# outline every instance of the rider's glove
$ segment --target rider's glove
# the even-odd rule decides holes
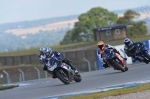
[[[102,65],[104,66],[103,67],[105,68],[110,67],[107,63]]]

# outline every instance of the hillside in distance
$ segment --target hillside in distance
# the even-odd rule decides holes
[[[29,34],[35,34],[39,32],[40,31],[57,31],[62,30],[67,28],[71,28],[70,29],[74,27],[74,23],[78,21],[77,19],[73,19],[75,20],[64,21],[53,23],[39,26],[35,27],[25,28],[17,27],[19,28],[5,30],[4,32],[9,33],[11,33],[18,36],[23,36]]]
[[[18,28],[30,28],[34,27],[43,26],[45,25],[54,23],[59,22],[72,20],[77,19],[78,15],[71,15],[69,16],[63,16],[51,18],[41,19],[35,20],[25,21],[10,23],[6,23],[0,24],[0,30],[17,29]]]
[[[8,51],[12,51],[26,49],[34,48],[43,46],[58,45],[61,40],[62,40],[64,36],[67,31],[73,28],[75,22],[78,21],[76,16],[74,15],[70,16],[67,16],[63,17],[44,19],[36,20],[29,22],[31,21],[25,22],[21,22],[11,23],[1,24],[0,31],[0,37],[3,39],[0,39],[0,50],[1,52]],[[29,24],[36,24],[37,23],[39,23],[35,26],[36,25],[32,26]],[[48,21],[51,21],[53,22],[49,23],[48,23]],[[53,19],[55,20],[52,21],[52,20]],[[7,40],[7,41],[4,40],[8,39]]]

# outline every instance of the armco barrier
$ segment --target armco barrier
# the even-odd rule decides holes
[[[77,51],[61,52],[66,58],[69,58],[76,67],[78,69],[80,70],[78,71],[88,71],[88,67],[86,62],[82,59],[85,58],[89,61],[90,61],[92,70],[95,70],[92,68],[95,68],[95,64],[94,62],[96,61],[95,52],[94,50],[79,50]],[[18,65],[16,66],[21,65],[29,65],[29,64],[37,66],[37,65],[41,65],[38,58],[38,53],[36,54],[25,55],[15,56],[1,56],[0,59],[0,66],[14,66]],[[78,68],[82,68],[81,70]]]

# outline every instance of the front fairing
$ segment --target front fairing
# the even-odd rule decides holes
[[[108,50],[105,54],[106,54],[104,59],[105,61],[109,61],[115,58],[116,56],[116,55],[112,50]]]
[[[48,61],[50,62],[50,66],[52,66],[56,63],[58,62],[56,61],[55,57],[53,57]]]
[[[139,44],[137,44],[136,47],[136,53],[139,53],[143,51],[144,48],[145,47]]]
[[[137,56],[141,56],[147,54],[148,51],[146,47],[141,45],[137,45],[136,48],[137,46],[136,54]]]
[[[58,65],[58,61],[57,61],[55,56],[53,54],[49,59],[49,57],[44,60],[48,61],[47,64],[48,67],[50,68],[55,66],[55,67]]]

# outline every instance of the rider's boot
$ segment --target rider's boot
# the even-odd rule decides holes
[[[76,67],[71,64],[71,60],[67,59],[64,59],[63,62],[70,66],[72,70],[73,70],[75,74],[78,74],[78,72],[76,68],[74,68]]]
[[[76,66],[73,66],[70,62],[69,65],[76,75],[77,73],[78,75],[78,70],[74,67]]]
[[[132,57],[132,62],[135,62],[136,60],[136,59]]]
[[[45,63],[43,66],[43,70],[46,71],[48,70],[47,65]]]
[[[74,72],[75,74],[79,74],[78,70],[74,67],[76,66],[73,66],[70,62],[69,65]]]

